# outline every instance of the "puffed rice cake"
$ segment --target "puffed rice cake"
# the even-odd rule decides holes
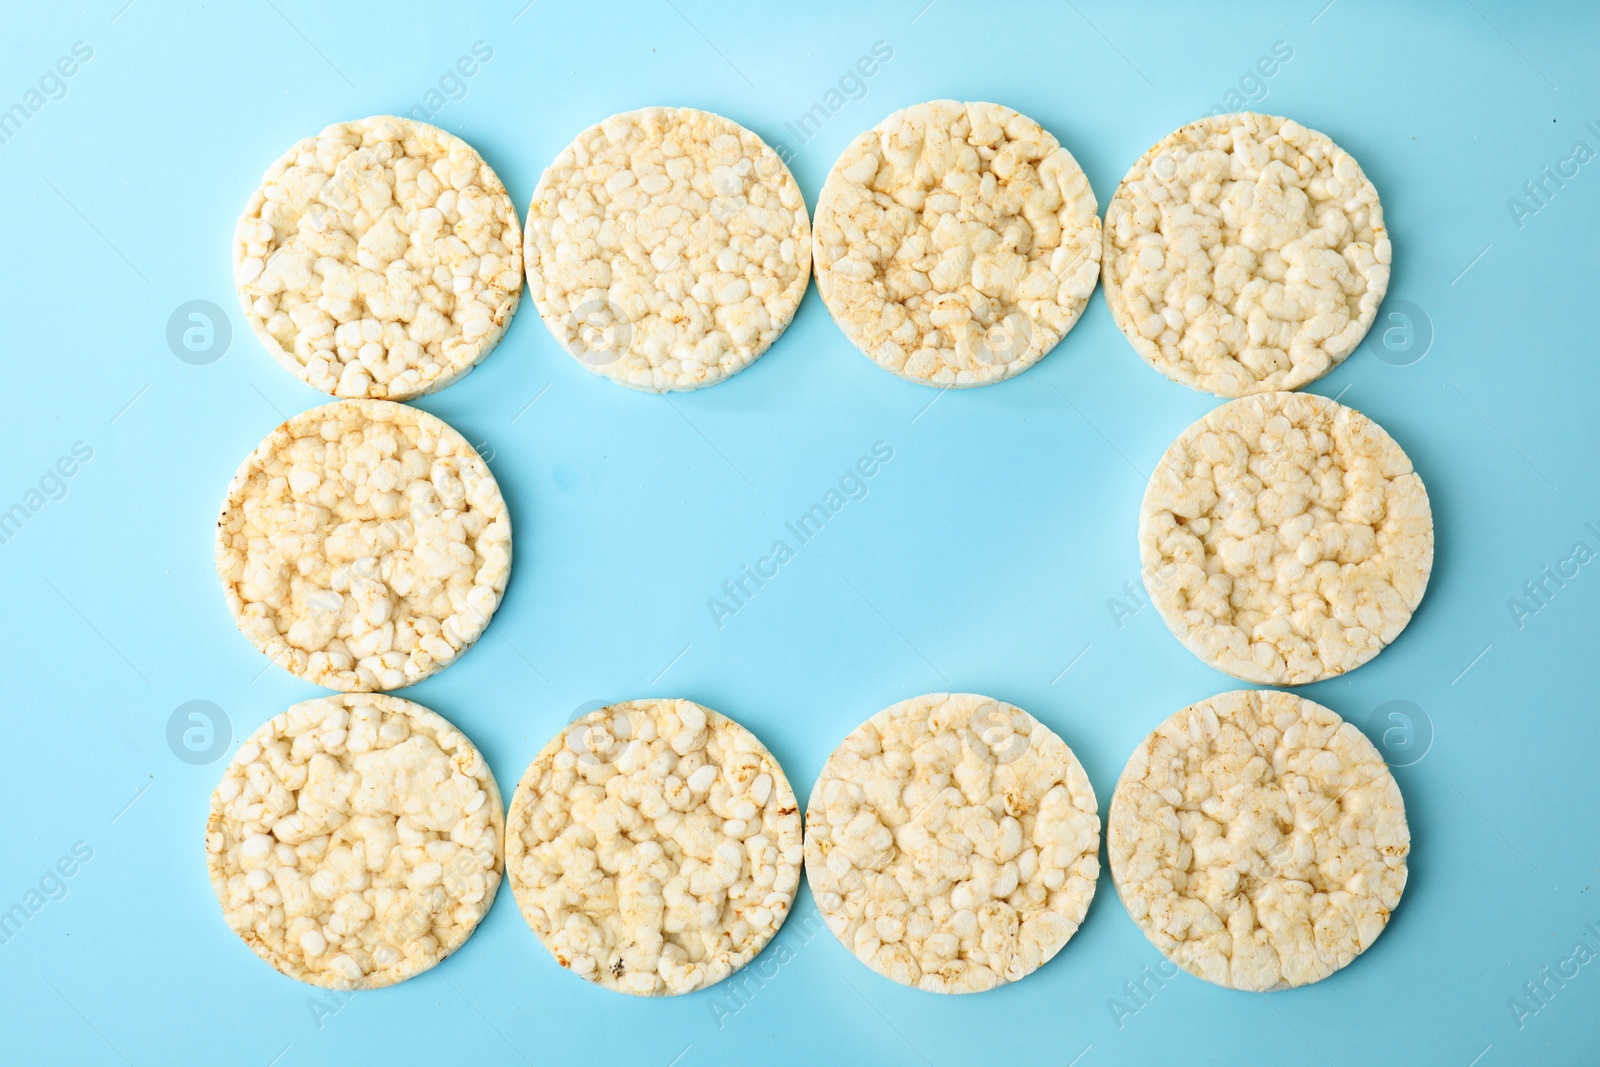
[[[441,716],[409,700],[374,693],[326,696],[296,704],[258,729],[240,746],[213,795],[205,839],[209,874],[228,924],[261,958],[291,978],[333,990],[375,989],[400,982],[435,966],[465,942],[492,904],[501,877],[501,795],[484,759],[468,739]]]
[[[529,926],[563,968],[613,991],[649,996],[689,993],[721,981],[751,961],[781,928],[798,889],[802,860],[802,826],[794,794],[779,764],[754,735],[733,720],[689,700],[651,699],[614,704],[578,718],[547,744],[530,765],[513,796],[507,830],[507,868],[511,889]]]
[[[614,115],[582,132],[543,173],[528,210],[524,248],[530,293],[554,339],[587,369],[633,389],[655,393],[696,389],[728,379],[761,356],[789,324],[807,288],[810,269],[810,224],[802,192],[780,157],[755,134],[723,116],[690,108],[656,107]]]
[[[516,311],[522,283],[520,228],[513,203],[496,174],[470,145],[438,128],[408,118],[381,116],[335,124],[296,144],[269,168],[237,224],[234,242],[235,281],[248,323],[279,364],[313,387],[335,396],[405,400],[440,389],[462,377],[494,348]]]
[[[231,612],[244,635],[279,666],[315,683],[343,691],[388,690],[412,684],[448,666],[484,632],[505,590],[512,556],[509,512],[488,466],[465,438],[441,420],[416,408],[381,400],[345,400],[309,409],[275,429],[240,466],[230,486],[216,530],[216,563]]]
[[[881,366],[910,381],[940,387],[984,385],[1010,378],[1042,359],[1077,322],[1098,279],[1102,246],[1095,194],[1074,157],[1034,121],[1003,105],[938,100],[902,109],[853,140],[830,171],[815,212],[814,256],[819,291],[832,316],[855,346]]]
[[[1229,988],[1260,992],[1310,984],[1346,966],[1381,934],[1405,887],[1410,838],[1399,787],[1374,745],[1359,730],[1325,707],[1287,692],[1239,690],[1220,694],[1180,710],[1149,735],[1134,752],[1117,784],[1108,813],[1107,848],[1113,881],[1132,919],[1163,954],[1194,976]]]
[[[862,963],[895,982],[937,993],[973,993],[1021,979],[1052,958],[1077,931],[1097,887],[1100,826],[1095,796],[1082,766],[1060,736],[1014,705],[973,694],[935,694],[902,701],[875,714],[847,737],[829,758],[808,800],[805,843],[807,879],[830,930]]]
[[[1354,159],[1324,135],[1285,118],[1246,112],[1205,118],[1174,131],[1150,149],[1130,170],[1107,207],[1103,268],[1106,300],[1116,323],[1142,358],[1175,382],[1223,397],[1296,389],[1325,375],[1354,351],[1373,322],[1389,283],[1391,247],[1377,193]]]
[[[1383,429],[1359,412],[1313,393],[1276,392],[1244,397],[1219,406],[1186,429],[1163,455],[1148,483],[1138,522],[1143,583],[1163,620],[1186,647],[1209,665],[1245,681],[1271,685],[1301,685],[1342,674],[1370,660],[1400,634],[1423,598],[1433,561],[1433,523],[1427,492],[1405,453]]]

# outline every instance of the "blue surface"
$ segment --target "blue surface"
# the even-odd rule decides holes
[[[1107,4],[1041,5],[1013,18],[953,0],[790,5],[764,14],[701,0],[583,13],[555,3],[387,4],[347,10],[301,0],[204,5],[108,0],[89,6],[8,4],[0,39],[0,107],[40,105],[0,147],[6,237],[0,280],[5,359],[2,509],[22,502],[28,518],[0,545],[6,685],[0,907],[40,905],[0,948],[0,1058],[8,1062],[301,1064],[351,1062],[901,1064],[1036,1063],[1588,1064],[1600,1060],[1600,964],[1573,946],[1600,950],[1596,685],[1600,562],[1568,562],[1578,541],[1600,552],[1594,317],[1600,161],[1530,201],[1522,187],[1600,140],[1600,8],[1477,0],[1404,11],[1358,0],[1239,6],[1203,25],[1184,3],[1149,13]],[[1126,168],[1163,134],[1198,115],[1247,103],[1327,132],[1357,157],[1380,190],[1396,253],[1385,328],[1314,389],[1368,412],[1407,449],[1431,492],[1439,540],[1433,580],[1415,621],[1386,653],[1348,677],[1299,690],[1365,727],[1393,756],[1415,837],[1409,887],[1388,931],[1356,964],[1315,986],[1265,997],[1148,976],[1162,960],[1126,916],[1107,877],[1077,938],[1034,977],[987,995],[939,999],[878,978],[824,932],[807,938],[808,891],[736,1000],[729,986],[650,1003],[611,994],[561,971],[524,925],[507,891],[466,948],[434,971],[393,989],[337,998],[279,976],[227,931],[205,875],[202,834],[209,793],[238,739],[315,688],[267,664],[231,624],[211,563],[211,526],[234,466],[284,417],[325,400],[268,359],[238,312],[229,271],[232,225],[264,168],[292,142],[338,120],[413,108],[479,40],[494,54],[432,117],[482,150],[523,208],[544,166],[579,130],[613,112],[654,103],[709,107],[786,146],[809,203],[846,141],[900,106],[936,97],[999,100],[1037,119],[1076,154],[1104,206]],[[945,395],[895,379],[853,350],[811,291],[790,330],[752,369],[711,390],[666,398],[634,394],[589,374],[556,347],[527,301],[498,350],[462,382],[420,403],[483,445],[513,510],[516,567],[492,634],[454,667],[404,693],[450,717],[481,746],[508,795],[530,758],[582,703],[647,695],[686,695],[737,717],[771,746],[803,796],[835,743],[874,710],[926,690],[975,690],[1019,703],[1062,734],[1084,762],[1102,802],[1141,736],[1178,707],[1237,684],[1189,656],[1140,598],[1134,529],[1143,476],[1174,436],[1216,402],[1165,380],[1134,356],[1097,293],[1076,330],[1039,366],[1009,383]],[[868,486],[720,629],[706,605],[878,441],[894,453]],[[174,356],[168,318],[193,299],[225,307],[232,343],[211,363]],[[232,739],[208,764],[167,740],[174,709],[197,699],[225,708]],[[787,129],[881,40],[894,55],[805,142]],[[1578,573],[1512,610],[1546,565]],[[1294,53],[1269,79],[1250,72],[1279,41]]]

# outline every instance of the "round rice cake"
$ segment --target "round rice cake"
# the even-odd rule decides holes
[[[1223,397],[1296,389],[1325,375],[1355,350],[1373,322],[1389,283],[1391,248],[1376,190],[1353,158],[1324,135],[1285,118],[1246,112],[1205,118],[1174,131],[1144,154],[1121,183],[1106,212],[1103,265],[1106,299],[1115,321],[1142,358],[1175,382]]]
[[[802,862],[802,829],[796,799],[782,768],[755,736],[738,723],[689,700],[651,699],[614,704],[575,719],[537,755],[515,791],[508,818],[507,869],[512,891],[529,926],[563,968],[614,991],[645,996],[684,994],[719,982],[749,963],[781,928],[797,892]]]
[[[836,322],[862,352],[903,379],[939,387],[984,385],[1010,378],[1042,359],[1076,323],[1098,279],[1102,246],[1096,197],[1074,157],[1035,121],[1003,105],[938,100],[902,109],[851,142],[827,176],[816,208],[814,254],[819,292]]]
[[[654,107],[615,115],[582,132],[543,173],[527,213],[525,252],[530,292],[545,323],[559,344],[590,371],[637,390],[655,393],[692,390],[724,381],[759,358],[789,324],[806,290],[810,269],[810,224],[802,192],[781,158],[757,135],[723,116],[689,108]]]
[[[1399,445],[1367,416],[1327,398],[1307,393],[1277,392],[1246,397],[1221,405],[1187,428],[1164,454],[1148,482],[1138,522],[1143,582],[1162,619],[1187,648],[1211,666],[1242,680],[1269,685],[1301,685],[1342,674],[1368,661],[1399,636],[1423,597],[1433,561],[1433,522],[1426,489]]]
[[[511,320],[521,293],[521,233],[513,203],[496,174],[470,145],[436,127],[407,118],[380,116],[332,125],[295,145],[268,169],[237,224],[234,242],[235,281],[246,318],[262,343],[281,365],[311,386],[334,396],[402,400],[439,390],[464,375],[493,349]]]
[[[239,629],[278,666],[317,684],[344,691],[388,690],[413,684],[451,664],[486,628],[505,590],[510,568],[511,536],[508,510],[488,466],[465,438],[438,418],[415,408],[383,400],[347,400],[319,406],[291,418],[266,437],[235,474],[218,522],[215,564]]]
[[[228,924],[260,957],[287,976],[324,988],[349,990],[387,987],[431,968],[462,946],[491,905],[501,877],[501,795],[485,761],[469,740],[440,715],[411,701],[379,694],[330,695],[296,704],[261,727],[242,743],[212,796],[206,839],[208,871]]]
[[[1113,881],[1132,919],[1164,955],[1196,977],[1231,988],[1258,992],[1300,986],[1325,978],[1365,951],[1382,932],[1405,887],[1410,838],[1399,787],[1378,751],[1365,735],[1328,708],[1287,692],[1229,691],[1179,710],[1147,737],[1131,757],[1113,793],[1107,827],[1107,848]]]
[[[833,934],[863,963],[895,982],[937,993],[975,993],[1023,978],[1053,957],[1078,930],[1098,882],[1100,825],[1094,793],[1080,762],[1057,734],[1014,705],[973,694],[937,694],[902,701],[877,713],[850,734],[828,759],[808,801],[805,843],[807,876],[819,909]]]

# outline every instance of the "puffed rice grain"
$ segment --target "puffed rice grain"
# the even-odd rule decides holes
[[[412,684],[448,666],[484,632],[507,585],[511,555],[510,521],[505,503],[485,462],[460,433],[427,412],[384,400],[346,400],[304,411],[275,429],[241,465],[229,488],[217,527],[215,564],[239,629],[276,664],[312,682],[345,691],[389,690]]]
[[[1353,158],[1324,135],[1288,119],[1252,113],[1208,117],[1178,129],[1151,148],[1129,171],[1106,210],[1103,265],[1106,300],[1116,323],[1142,358],[1175,382],[1224,397],[1296,389],[1325,375],[1354,351],[1373,322],[1389,283],[1391,248],[1376,190]]]
[[[808,284],[811,252],[809,219],[800,189],[780,157],[755,134],[725,117],[690,108],[655,107],[615,115],[581,133],[544,172],[528,210],[525,244],[529,290],[551,335],[586,369],[637,390],[656,393],[697,389],[726,380],[761,356],[790,323]]]
[[[613,991],[648,996],[683,994],[720,982],[752,960],[782,926],[797,891],[802,863],[802,827],[795,796],[779,764],[754,735],[723,715],[688,700],[653,699],[614,704],[575,720],[536,756],[513,795],[507,830],[507,869],[511,887],[526,921],[561,966]]]
[[[1053,957],[1076,932],[1089,906],[1099,874],[1100,823],[1094,793],[1080,763],[1060,737],[1016,706],[972,694],[937,694],[902,701],[877,713],[850,734],[829,758],[807,804],[806,872],[819,908],[833,934],[863,963],[896,982],[937,993],[975,993],[1023,978]]]
[[[514,315],[521,293],[521,239],[515,208],[498,177],[469,144],[435,127],[407,118],[381,116],[332,125],[295,145],[269,168],[237,224],[234,243],[235,282],[248,323],[279,364],[315,388],[335,396],[404,400],[438,390],[463,376],[493,349]]]
[[[488,766],[472,743],[440,715],[410,701],[385,695],[354,694],[323,697],[296,704],[261,727],[241,744],[212,797],[206,836],[208,870],[228,924],[261,958],[291,978],[333,990],[373,989],[395,984],[435,966],[464,943],[492,904],[501,876],[502,811],[500,793]]]
[[[1147,737],[1130,758],[1112,798],[1106,835],[1112,877],[1128,912],[1150,941],[1172,961],[1199,978],[1234,989],[1261,992],[1310,984],[1349,964],[1381,934],[1406,885],[1410,837],[1399,787],[1376,748],[1360,731],[1321,705],[1285,692],[1240,690],[1221,694],[1178,711]]]
[[[1242,680],[1271,685],[1300,685],[1341,674],[1369,661],[1401,633],[1422,599],[1433,564],[1433,524],[1427,493],[1407,456],[1385,431],[1361,413],[1316,394],[1283,392],[1253,395],[1221,405],[1186,429],[1164,455],[1150,478],[1139,517],[1140,556],[1145,587],[1167,626],[1204,662]]]
[[[941,100],[905,108],[855,139],[836,162],[818,198],[813,251],[819,290],[833,317],[853,343],[879,365],[908,380],[938,387],[978,386],[1011,378],[1044,357],[1076,323],[1097,281],[1102,250],[1097,202],[1084,174],[1070,153],[1034,121],[1002,105]]]

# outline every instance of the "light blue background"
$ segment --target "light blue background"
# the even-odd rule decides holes
[[[1,550],[5,679],[0,909],[20,900],[80,840],[94,855],[0,952],[0,1058],[8,1062],[301,1064],[342,1062],[960,1064],[1271,1063],[1579,1064],[1600,1061],[1600,963],[1585,966],[1519,1027],[1508,1002],[1599,924],[1596,679],[1600,562],[1588,564],[1520,627],[1507,602],[1582,539],[1598,550],[1595,322],[1600,162],[1589,163],[1519,227],[1506,202],[1581,139],[1600,151],[1600,14],[1594,6],[1475,0],[1404,11],[1360,0],[1241,6],[1202,22],[1182,3],[1141,11],[1095,2],[1010,12],[952,0],[746,6],[693,0],[584,11],[553,3],[323,5],[300,0],[197,4],[110,0],[88,6],[9,4],[0,38],[0,107],[8,107],[80,39],[94,55],[0,150],[3,510],[81,439],[94,455]],[[1415,838],[1409,887],[1389,929],[1366,956],[1320,985],[1263,998],[1177,977],[1119,1021],[1110,1001],[1159,961],[1104,880],[1080,934],[1036,976],[988,995],[937,999],[876,977],[825,933],[805,940],[808,890],[758,972],[769,979],[735,1012],[726,987],[653,1003],[613,995],[562,972],[524,925],[507,890],[466,948],[434,971],[316,1018],[313,990],[272,972],[226,929],[205,875],[202,839],[208,797],[224,764],[189,766],[167,748],[167,717],[189,699],[221,704],[238,739],[316,688],[266,664],[231,623],[211,563],[211,526],[239,460],[282,418],[326,400],[276,367],[242,321],[229,277],[232,224],[265,167],[294,141],[338,120],[409,109],[480,39],[495,55],[432,120],[481,149],[523,209],[545,164],[581,129],[613,112],[655,103],[709,107],[788,147],[809,204],[846,141],[900,106],[936,97],[999,100],[1038,120],[1076,154],[1104,207],[1125,169],[1164,133],[1209,111],[1278,40],[1294,49],[1256,106],[1328,132],[1359,159],[1381,193],[1396,252],[1388,311],[1410,300],[1435,334],[1425,359],[1395,367],[1368,345],[1313,388],[1371,414],[1407,449],[1430,490],[1439,537],[1433,579],[1420,612],[1393,648],[1349,677],[1300,690],[1362,725],[1388,700],[1412,701],[1434,740],[1421,761],[1397,770]],[[1171,711],[1236,684],[1188,655],[1148,607],[1127,615],[1142,477],[1176,434],[1216,402],[1167,381],[1135,357],[1096,293],[1076,330],[1041,365],[1009,383],[945,396],[881,372],[844,340],[813,291],[770,354],[726,385],[666,398],[634,394],[589,374],[556,347],[527,300],[500,348],[465,380],[420,404],[482,443],[513,510],[516,567],[492,632],[455,667],[404,693],[444,713],[477,741],[508,795],[528,761],[581,703],[648,695],[685,695],[737,717],[773,748],[802,796],[843,734],[881,706],[928,690],[979,690],[1030,709],[1076,749],[1105,804],[1128,753]],[[720,630],[705,604],[879,440],[895,454],[856,500]],[[164,341],[168,315],[192,298],[226,307],[234,337],[222,360],[200,367],[177,360]],[[804,145],[785,129],[881,39],[894,57]]]

